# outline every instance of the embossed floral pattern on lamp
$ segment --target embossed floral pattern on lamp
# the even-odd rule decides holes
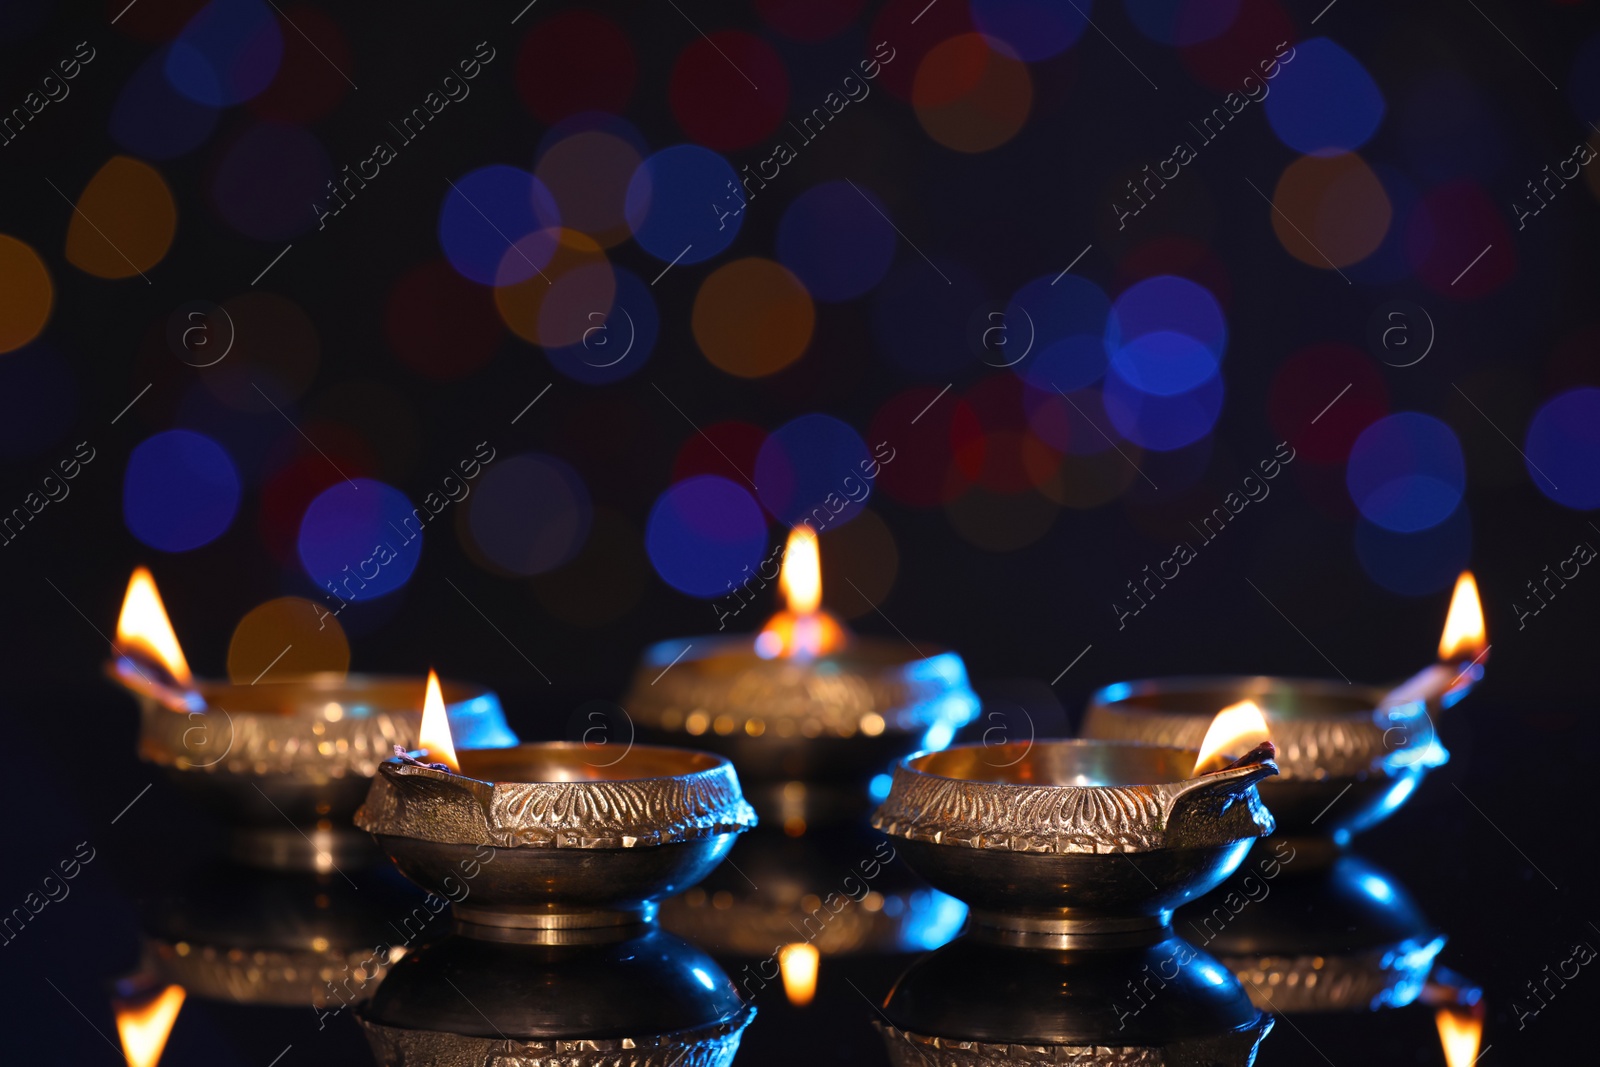
[[[106,673],[137,696],[141,712],[139,758],[165,768],[173,781],[231,823],[233,858],[256,866],[326,870],[375,857],[368,840],[349,825],[379,764],[398,745],[413,747],[420,732],[424,687],[422,678],[324,674],[246,685],[193,678],[150,573],[141,567],[132,576],[117,625],[113,659]],[[494,692],[452,681],[443,686],[449,719],[465,742],[484,748],[516,744]]]
[[[1460,701],[1483,676],[1483,664],[1489,650],[1476,583],[1468,571],[1457,581],[1439,648],[1439,660],[1391,690],[1341,681],[1260,676],[1172,678],[1119,683],[1103,688],[1092,697],[1083,729],[1085,737],[1183,746],[1197,743],[1218,706],[1248,699],[1262,706],[1279,753],[1281,777],[1261,787],[1282,834],[1347,844],[1352,835],[1383,820],[1406,801],[1427,771],[1446,762],[1450,756],[1436,736],[1435,715]]]
[[[1059,938],[1063,948],[1110,935],[1157,936],[1169,926],[1172,909],[1212,889],[1239,866],[1255,839],[1273,832],[1274,822],[1257,793],[1256,783],[1278,773],[1270,741],[1250,746],[1265,736],[1264,720],[1242,708],[1239,715],[1220,715],[1202,750],[1102,741],[1053,741],[995,747],[966,745],[906,758],[896,765],[888,797],[872,818],[872,825],[893,838],[898,852],[934,886],[968,903],[975,926]],[[1224,754],[1250,749],[1232,764]]]
[[[510,748],[456,750],[437,690],[431,685],[418,753],[398,753],[383,763],[354,822],[373,835],[405,876],[432,893],[451,897],[458,931],[482,939],[540,943],[574,929],[628,926],[654,921],[657,900],[695,885],[726,856],[736,837],[757,822],[730,762],[716,755],[684,749],[635,745],[622,757],[600,766],[589,761],[590,751],[583,743],[532,743]],[[496,852],[465,895],[453,891],[461,864],[474,858],[483,845]]]

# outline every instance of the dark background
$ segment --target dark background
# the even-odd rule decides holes
[[[1493,645],[1486,681],[1440,728],[1453,757],[1394,820],[1360,840],[1361,850],[1395,872],[1451,937],[1441,959],[1485,986],[1489,1010],[1485,1062],[1533,1062],[1581,1047],[1590,973],[1520,1031],[1509,1002],[1577,941],[1600,942],[1593,920],[1594,599],[1584,576],[1520,631],[1510,602],[1593,529],[1538,491],[1516,453],[1534,409],[1560,389],[1600,382],[1600,351],[1571,341],[1594,322],[1596,203],[1580,181],[1515,239],[1515,273],[1483,299],[1458,300],[1416,281],[1351,285],[1285,255],[1259,194],[1295,156],[1250,109],[1185,172],[1183,194],[1160,201],[1119,236],[1106,205],[1123,177],[1166,154],[1175,128],[1218,103],[1168,48],[1138,35],[1117,3],[1095,5],[1093,29],[1061,56],[1035,63],[1032,116],[1017,137],[989,153],[957,154],[926,138],[905,102],[879,92],[801,154],[766,201],[756,200],[734,245],[708,263],[673,268],[653,290],[663,328],[650,362],[623,382],[591,387],[557,374],[537,348],[507,335],[489,364],[462,379],[429,381],[387,351],[381,317],[397,276],[439,255],[434,226],[447,179],[494,161],[527,166],[545,129],[517,100],[514,56],[524,34],[568,5],[543,0],[512,27],[520,5],[322,5],[344,34],[359,89],[311,126],[338,165],[480,39],[500,50],[477,82],[470,115],[449,112],[327,230],[300,236],[264,287],[294,300],[316,324],[323,354],[305,406],[328,394],[368,439],[377,477],[420,496],[479,441],[562,457],[630,531],[607,556],[579,556],[577,581],[510,579],[475,565],[442,521],[404,591],[349,621],[356,670],[419,673],[428,666],[496,688],[523,738],[566,737],[584,700],[619,700],[648,641],[713,629],[714,612],[655,577],[638,534],[693,431],[656,385],[704,425],[737,418],[770,429],[806,411],[827,411],[863,432],[889,397],[911,385],[954,386],[947,404],[996,372],[972,354],[915,376],[875,356],[869,299],[819,307],[816,335],[802,360],[771,378],[738,380],[709,365],[694,346],[688,310],[707,271],[740,255],[770,255],[783,202],[818,181],[847,176],[871,185],[917,248],[967,267],[994,299],[1092,249],[1074,270],[1115,293],[1119,262],[1142,243],[1177,233],[1205,245],[1229,279],[1227,399],[1213,435],[1179,455],[1139,457],[1163,490],[1136,483],[1097,509],[1062,508],[1036,539],[1000,552],[964,540],[942,511],[872,498],[898,549],[898,576],[875,612],[835,582],[828,602],[863,632],[906,635],[959,649],[989,705],[1045,735],[1071,733],[1093,688],[1119,679],[1181,673],[1272,672],[1390,681],[1429,662],[1449,595],[1396,596],[1362,571],[1340,468],[1299,463],[1122,632],[1109,605],[1127,580],[1170,552],[1168,530],[1204,513],[1281,439],[1268,420],[1267,385],[1287,355],[1326,340],[1364,348],[1373,311],[1394,297],[1425,305],[1439,332],[1434,353],[1413,368],[1383,367],[1390,409],[1428,412],[1450,424],[1466,451],[1473,552]],[[84,839],[98,850],[66,901],[49,906],[0,956],[0,994],[15,1062],[112,1063],[109,984],[136,964],[136,903],[180,886],[216,833],[158,783],[114,828],[109,822],[154,776],[134,758],[135,707],[99,674],[129,570],[150,563],[196,672],[221,676],[233,625],[260,601],[311,587],[267,552],[258,531],[262,471],[242,463],[241,513],[217,541],[178,556],[146,549],[123,526],[121,479],[128,452],[148,435],[192,420],[196,375],[160,341],[174,308],[242,293],[282,245],[241,237],[217,220],[205,193],[217,146],[256,120],[245,107],[226,110],[208,144],[158,166],[178,201],[178,239],[146,283],[88,278],[61,255],[71,209],[45,179],[72,195],[114,153],[105,118],[122,84],[161,38],[159,18],[140,37],[110,25],[111,5],[21,4],[0,54],[0,102],[17,100],[80,39],[100,54],[14,144],[0,148],[3,230],[37,249],[55,281],[55,309],[41,339],[70,370],[72,409],[49,440],[31,439],[0,476],[0,500],[19,500],[81,439],[99,453],[72,488],[0,552],[6,586],[7,859],[0,866],[0,907],[11,908]],[[1600,26],[1592,4],[1495,4],[1482,10],[1563,88],[1555,91],[1471,3],[1338,4],[1319,19],[1315,1],[1277,4],[1300,39],[1326,33],[1361,58],[1389,99],[1389,116],[1363,154],[1422,170],[1394,116],[1411,89],[1441,70],[1469,80],[1485,107],[1426,146],[1444,174],[1472,174],[1498,205],[1585,134],[1564,92],[1580,46]],[[818,1002],[803,1012],[765,1001],[740,1062],[881,1062],[868,1007],[841,977],[880,998],[907,960],[825,961]],[[260,1011],[189,1001],[163,1063],[264,1064],[290,1043],[286,1065],[365,1055],[349,1019],[319,1035],[310,1013]],[[1281,1024],[1263,1048],[1262,1063],[1315,1062],[1304,1036],[1331,1062],[1443,1063],[1427,1012],[1415,1007],[1383,1017]],[[699,36],[673,5],[594,4],[626,29],[638,55],[638,82],[625,113],[655,149],[684,140],[664,93],[674,58]],[[745,29],[770,38],[789,68],[795,107],[870,50],[875,4],[829,42],[785,42],[741,4],[682,5],[703,30]],[[271,411],[215,412],[206,427],[228,446],[290,432]],[[614,608],[597,626],[564,622],[545,600],[591,596]],[[647,280],[665,265],[626,241],[613,257]],[[725,154],[737,168],[766,154],[763,143]],[[1107,42],[1108,35],[1161,87],[1154,91]],[[0,402],[18,420],[31,398],[13,392]],[[110,420],[150,381],[155,387],[113,426]],[[922,4],[893,4],[886,15],[910,21]],[[509,420],[552,381],[552,388],[513,428]],[[919,462],[910,426],[901,462]],[[377,384],[392,398],[363,411]]]

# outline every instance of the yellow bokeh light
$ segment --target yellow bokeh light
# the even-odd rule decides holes
[[[290,596],[267,601],[248,612],[236,626],[228,648],[228,674],[235,684],[272,683],[319,673],[346,674],[351,658],[349,642],[330,605]]]

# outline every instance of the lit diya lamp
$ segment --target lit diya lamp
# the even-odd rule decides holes
[[[431,681],[418,752],[399,751],[381,764],[354,823],[371,834],[405,876],[431,893],[450,898],[458,932],[482,939],[541,943],[578,929],[652,923],[659,899],[695,885],[726,856],[737,835],[756,825],[755,812],[745,800],[732,764],[718,755],[685,749],[638,745],[604,764],[593,763],[588,745],[568,742],[531,743],[508,748],[456,748],[438,691]]]
[[[807,526],[795,527],[788,540],[779,582],[787,603],[755,636],[706,636],[665,641],[646,649],[625,706],[643,731],[660,740],[689,739],[732,759],[749,785],[756,808],[798,837],[808,823],[857,817],[868,802],[868,784],[890,760],[911,751],[944,748],[980,708],[958,653],[923,649],[904,639],[888,640],[854,635],[822,608],[822,579],[816,534]]]
[[[792,1004],[805,1004],[815,990],[820,956],[930,948],[955,935],[966,912],[961,903],[928,888],[892,859],[894,852],[860,825],[877,789],[887,788],[886,765],[910,751],[943,748],[979,711],[960,655],[899,637],[888,640],[853,634],[822,607],[822,573],[817,537],[809,527],[799,526],[788,537],[779,582],[786,605],[754,635],[700,637],[663,642],[647,649],[625,705],[646,738],[674,743],[689,739],[733,760],[765,825],[740,842],[731,864],[714,873],[702,887],[663,902],[662,921],[670,929],[715,951],[753,960],[736,977],[749,996],[780,979]]]
[[[1059,947],[1106,943],[1107,935],[1131,936],[1135,940],[1163,937],[1175,908],[1209,891],[1237,869],[1256,838],[1272,833],[1274,822],[1257,793],[1256,783],[1278,773],[1263,719],[1248,707],[1217,717],[1200,750],[1108,741],[1046,741],[990,747],[969,744],[906,758],[896,764],[888,797],[872,818],[872,825],[891,837],[896,851],[933,886],[969,903],[974,926],[1055,938]]]
[[[108,675],[136,695],[141,709],[140,758],[165,768],[173,781],[230,821],[234,859],[259,866],[327,870],[372,857],[370,842],[348,826],[380,762],[392,755],[395,746],[414,747],[420,732],[424,691],[423,679],[326,673],[242,685],[193,677],[150,573],[142,567],[133,572],[119,617]],[[495,693],[459,682],[442,687],[455,730],[479,748],[516,744]]]
[[[1476,583],[1468,571],[1456,583],[1436,661],[1393,689],[1327,680],[1253,676],[1188,677],[1113,684],[1097,692],[1091,700],[1084,728],[1085,737],[1184,746],[1198,744],[1216,708],[1242,700],[1252,700],[1264,710],[1277,746],[1281,777],[1261,787],[1282,834],[1345,845],[1352,835],[1386,818],[1410,796],[1428,770],[1446,763],[1449,755],[1436,736],[1433,717],[1462,699],[1482,677],[1488,646]]]

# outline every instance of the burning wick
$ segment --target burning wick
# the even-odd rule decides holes
[[[1263,711],[1252,701],[1246,700],[1223,709],[1214,718],[1203,740],[1193,773],[1197,776],[1261,761],[1275,757],[1275,747],[1270,743],[1268,726]],[[1250,749],[1245,757],[1236,761],[1228,753],[1242,749]]]
[[[1439,662],[1428,666],[1387,693],[1378,707],[1384,710],[1419,701],[1428,707],[1449,707],[1462,698],[1483,675],[1483,663],[1489,650],[1481,602],[1475,580],[1470,571],[1464,571],[1457,580],[1439,646]]]
[[[129,1067],[154,1067],[158,1063],[185,998],[185,991],[180,985],[170,985],[152,998],[137,1005],[119,1003],[114,1005],[116,1023],[124,1054]]]
[[[787,608],[774,615],[756,638],[755,650],[763,659],[784,658],[809,658],[824,655],[837,649],[845,643],[846,635],[838,621],[820,608],[822,593],[819,550],[816,535],[808,526],[797,526],[792,530],[787,543],[779,584],[785,595]]]
[[[437,762],[431,765],[460,774],[460,766],[454,746],[449,723],[438,677],[435,671],[430,670],[427,682],[419,740],[419,747]],[[421,762],[411,760],[406,756],[406,762]]]
[[[205,699],[194,689],[193,678],[150,571],[142,566],[135,569],[130,579],[118,619],[113,650],[117,657],[112,674],[119,682],[137,693],[151,697],[174,711],[187,712],[205,710]]]
[[[793,1006],[803,1007],[811,1003],[815,994],[819,964],[819,952],[816,947],[808,943],[791,943],[780,949],[778,959],[786,997]]]

